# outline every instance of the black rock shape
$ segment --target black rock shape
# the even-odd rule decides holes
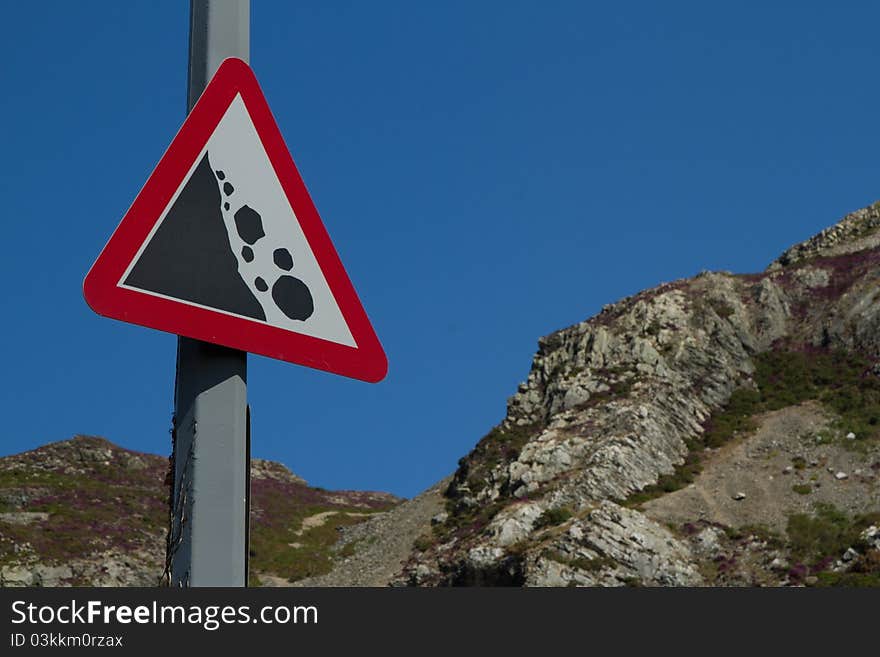
[[[276,266],[285,271],[290,271],[293,267],[293,258],[287,249],[283,248],[274,249],[273,255],[273,259]]]
[[[248,246],[243,246],[241,252],[242,258],[249,263],[254,260],[254,253],[252,248]]]
[[[220,209],[221,196],[207,153],[197,167],[126,279],[125,285],[252,318],[265,320],[265,313],[253,293],[238,273],[238,261],[232,249]]]
[[[222,181],[225,179],[225,174],[222,170],[218,170],[217,172],[216,170],[216,175],[219,180]]]
[[[225,202],[224,204],[224,208],[227,212],[230,208],[230,206],[229,202]]]
[[[223,189],[224,193],[228,196],[232,194],[234,192],[234,188],[229,182],[225,182],[223,185]]]
[[[234,218],[237,232],[243,241],[250,245],[254,244],[265,235],[260,215],[254,210],[245,204],[235,213]]]
[[[314,313],[314,304],[312,296],[307,286],[300,280],[292,276],[284,275],[279,278],[272,287],[272,298],[280,310],[288,317],[295,320],[306,320]]]
[[[255,280],[255,286],[260,292],[264,292],[268,290],[268,286],[265,280],[261,277],[257,277]]]

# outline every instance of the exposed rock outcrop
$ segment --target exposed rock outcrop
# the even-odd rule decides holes
[[[535,585],[603,584],[692,585],[702,581],[687,545],[638,511],[615,504],[673,474],[690,456],[715,414],[725,407],[735,390],[755,389],[756,355],[776,350],[831,353],[843,349],[876,362],[880,354],[880,287],[878,283],[880,211],[876,205],[845,217],[841,223],[790,249],[763,274],[708,273],[662,285],[605,307],[596,317],[541,339],[528,377],[508,403],[508,416],[461,461],[446,494],[449,516],[418,548],[397,582],[419,585],[501,583]],[[548,534],[547,520],[571,516]],[[745,492],[738,499],[748,506]]]

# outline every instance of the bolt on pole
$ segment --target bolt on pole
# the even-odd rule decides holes
[[[247,400],[247,353],[179,336],[178,340],[173,423],[173,487],[171,493],[171,519],[166,558],[166,573],[172,586],[247,586],[249,467],[249,422]],[[248,62],[250,0],[191,0],[188,90],[188,112],[192,109],[205,87],[224,59],[234,56]]]

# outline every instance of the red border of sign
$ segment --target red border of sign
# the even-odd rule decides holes
[[[379,382],[388,373],[386,356],[295,165],[252,70],[244,61],[231,57],[223,62],[87,275],[83,285],[84,299],[96,313],[112,318],[371,382]],[[356,348],[274,327],[257,321],[229,315],[117,286],[118,282],[148,236],[237,94],[241,96],[276,174],[356,343]]]

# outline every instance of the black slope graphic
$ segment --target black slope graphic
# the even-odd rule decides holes
[[[221,212],[221,196],[207,154],[202,159],[124,282],[128,286],[248,317],[265,321],[266,317],[260,304],[239,275],[236,257],[232,252]]]

